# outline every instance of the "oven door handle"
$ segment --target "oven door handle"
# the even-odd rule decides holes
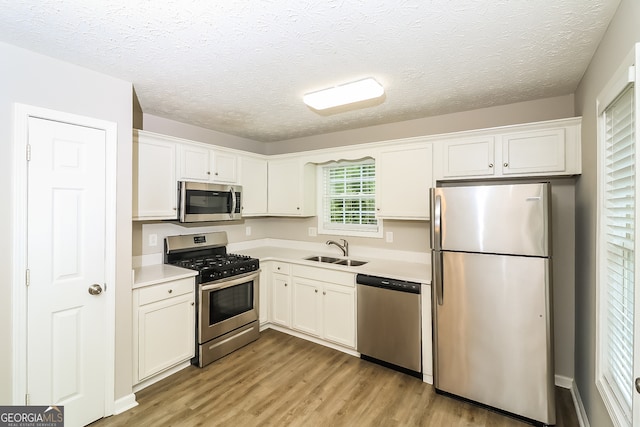
[[[234,276],[228,280],[224,279],[220,282],[216,283],[201,285],[201,291],[218,290],[223,289],[241,284],[246,282],[253,281],[257,281],[261,270],[260,269],[245,275],[239,276]]]

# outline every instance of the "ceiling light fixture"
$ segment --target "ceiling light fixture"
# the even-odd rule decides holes
[[[361,80],[310,93],[304,95],[303,100],[305,104],[314,109],[321,110],[376,98],[381,97],[384,93],[384,88],[372,77]]]

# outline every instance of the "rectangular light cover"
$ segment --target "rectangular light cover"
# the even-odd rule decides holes
[[[304,95],[303,100],[305,104],[314,109],[321,110],[357,102],[380,97],[384,94],[384,89],[377,81],[372,78],[365,79],[341,85]]]

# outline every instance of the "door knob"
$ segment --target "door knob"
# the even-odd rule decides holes
[[[98,284],[92,284],[88,289],[89,294],[93,295],[97,295],[101,294],[103,290],[101,286]]]
[[[640,377],[635,379],[635,387],[637,392],[640,393]]]

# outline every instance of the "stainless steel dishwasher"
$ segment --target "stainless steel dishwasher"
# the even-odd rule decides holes
[[[363,359],[379,363],[415,376],[422,378],[421,323],[421,311],[420,284],[411,282],[361,274],[357,274],[356,278],[357,290],[357,349]]]

